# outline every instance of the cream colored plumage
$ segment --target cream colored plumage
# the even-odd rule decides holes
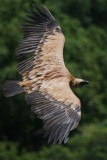
[[[63,58],[63,50],[65,39],[61,29],[54,18],[45,6],[41,5],[39,6],[37,5],[32,7],[31,13],[27,17],[29,18],[25,20],[25,24],[21,26],[24,33],[23,38],[20,43],[17,51],[17,55],[20,61],[18,65],[18,70],[22,77],[22,81],[15,81],[17,82],[10,81],[6,82],[4,86],[4,92],[6,96],[12,96],[20,93],[25,92],[25,99],[31,106],[32,111],[37,114],[37,116],[43,120],[44,124],[44,129],[47,137],[49,136],[48,142],[54,141],[52,143],[61,143],[62,141],[67,142],[70,131],[74,129],[78,124],[80,120],[81,114],[80,108],[81,108],[80,100],[77,98],[71,89],[72,87],[80,85],[87,84],[88,82],[81,79],[76,78],[72,76],[65,66]]]

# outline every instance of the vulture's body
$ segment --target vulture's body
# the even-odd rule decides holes
[[[71,130],[73,130],[78,124],[80,120],[81,114],[80,108],[81,108],[80,100],[75,96],[70,87],[82,85],[89,83],[81,79],[76,78],[72,76],[65,66],[63,58],[63,50],[65,39],[61,29],[54,18],[45,6],[41,5],[40,6],[36,5],[38,6],[33,6],[33,8],[29,14],[27,15],[27,19],[25,20],[25,24],[22,25],[22,29],[24,33],[23,38],[20,43],[17,51],[17,55],[20,61],[18,64],[18,70],[22,77],[22,81],[6,81],[4,88],[4,93],[7,97],[12,96],[24,92],[26,101],[31,105],[31,110],[36,113],[38,117],[42,119],[44,123],[44,128],[46,136],[49,136],[48,142],[57,143],[55,142],[61,143],[63,140],[65,144],[68,139],[68,136]]]

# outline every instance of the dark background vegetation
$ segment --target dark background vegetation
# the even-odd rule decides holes
[[[66,41],[64,51],[64,56],[66,65],[73,74],[77,77],[81,77],[90,81],[90,85],[79,89],[75,89],[74,91],[82,101],[82,118],[80,124],[77,129],[70,134],[69,141],[65,144],[59,145],[47,144],[46,139],[44,139],[42,129],[43,125],[41,121],[37,119],[35,115],[30,112],[30,106],[28,106],[24,100],[24,95],[20,95],[12,98],[5,98],[0,90],[0,160],[91,160],[107,160],[107,79],[107,10],[107,0],[45,0],[40,2],[46,5],[56,18],[60,25],[66,38]],[[36,0],[0,0],[0,86],[2,89],[2,85],[6,79],[19,79],[19,77],[16,66],[17,60],[15,55],[17,47],[22,35],[20,28],[20,21],[25,15],[26,9],[30,8],[32,3],[36,3]]]

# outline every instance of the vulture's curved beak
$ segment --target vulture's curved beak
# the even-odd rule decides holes
[[[82,86],[90,84],[89,83],[89,81],[84,80],[80,82],[79,85]]]

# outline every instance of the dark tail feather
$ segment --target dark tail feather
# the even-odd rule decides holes
[[[24,92],[23,88],[18,84],[20,82],[18,81],[6,81],[3,88],[3,92],[6,97],[10,97]]]

